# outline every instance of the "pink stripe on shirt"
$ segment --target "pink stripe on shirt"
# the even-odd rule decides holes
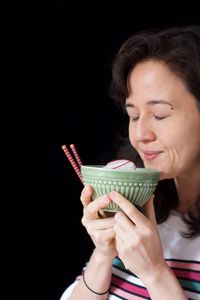
[[[195,271],[200,271],[200,264],[196,263],[189,262],[175,261],[170,261],[166,260],[167,264],[171,267],[175,267],[183,269],[187,269]]]
[[[131,294],[125,291],[113,286],[111,286],[110,292],[116,295],[116,296],[131,300],[141,300],[141,297],[136,295]],[[148,299],[150,299],[149,297]]]
[[[187,279],[198,281],[200,281],[200,273],[196,273],[191,271],[179,270],[173,269],[173,271],[177,277]]]
[[[112,280],[112,284],[113,284],[131,293],[133,293],[133,292],[138,295],[144,296],[145,297],[149,297],[149,295],[146,289],[140,287],[131,283],[124,281],[124,279],[117,278],[116,276],[113,276]]]

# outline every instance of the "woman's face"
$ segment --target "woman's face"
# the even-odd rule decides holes
[[[158,61],[151,60],[137,64],[130,74],[128,79],[129,95],[126,101],[126,106],[127,112],[130,118],[129,127],[129,135],[131,143],[140,155],[146,168],[153,168],[159,170],[162,179],[171,178],[176,178],[180,176],[191,176],[200,169],[200,112],[197,106],[197,103],[193,95],[189,93],[183,82],[180,78],[173,74],[167,66],[167,65]]]

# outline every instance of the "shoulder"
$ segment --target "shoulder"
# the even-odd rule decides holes
[[[194,260],[200,262],[200,235],[195,238],[185,238],[182,234],[188,231],[186,223],[182,220],[181,215],[173,211],[172,211],[166,221],[158,225],[158,229],[163,247],[164,257],[169,258],[188,260]]]

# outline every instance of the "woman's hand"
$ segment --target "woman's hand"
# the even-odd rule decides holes
[[[105,256],[111,257],[113,259],[117,254],[116,248],[114,243],[115,233],[113,226],[115,221],[113,217],[102,218],[100,214],[100,210],[107,206],[111,200],[108,195],[103,196],[93,201],[92,198],[93,191],[91,186],[87,185],[83,190],[81,194],[81,201],[84,207],[83,212],[82,223],[86,229],[96,247],[96,251]]]
[[[121,207],[122,211],[115,214],[115,222],[114,229],[116,233],[116,247],[119,255],[126,267],[138,276],[143,282],[148,281],[149,277],[159,272],[167,267],[163,257],[162,247],[157,227],[153,204],[153,197],[148,201],[145,207],[145,215],[143,214],[125,198],[117,192],[111,192],[109,195],[112,200]]]

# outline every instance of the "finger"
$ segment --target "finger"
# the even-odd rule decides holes
[[[83,189],[81,193],[81,197],[80,198],[83,205],[84,206],[88,205],[92,200],[92,196],[93,192],[92,186],[88,185],[86,185]]]
[[[90,218],[91,216],[93,219],[95,215],[95,218],[98,214],[98,210],[99,211],[107,206],[111,201],[111,200],[108,195],[104,195],[104,196],[98,198],[91,202],[90,205],[86,206],[85,209],[85,215]]]
[[[138,225],[146,221],[147,221],[147,219],[133,204],[119,193],[114,191],[113,190],[110,194],[109,192],[109,196],[113,202],[114,202],[118,205],[119,205],[122,210],[130,219],[135,225],[138,224]]]
[[[91,232],[91,236],[94,238],[96,242],[105,244],[109,244],[114,241],[115,235],[115,230],[114,232],[113,228],[108,228],[110,229],[99,231]]]
[[[120,211],[116,213],[114,219],[115,217],[116,224],[115,222],[115,227],[118,228],[120,228],[124,233],[130,230],[133,230],[133,225],[135,228],[135,225],[132,221],[123,211]]]
[[[120,235],[116,234],[114,239],[114,243],[116,248],[118,252],[118,256],[120,257],[120,254],[122,245],[124,245],[124,241],[121,239]]]
[[[111,228],[113,228],[113,226],[115,223],[115,222],[114,218],[98,219],[92,221],[92,225],[91,222],[89,223],[84,217],[82,221],[83,224],[87,223],[88,225],[88,227],[90,227],[90,223],[91,225],[91,227],[95,230],[103,230]]]
[[[154,198],[154,194],[146,203],[144,206],[144,209],[146,217],[150,220],[152,224],[157,225],[157,223],[155,213],[154,204],[153,202]]]

